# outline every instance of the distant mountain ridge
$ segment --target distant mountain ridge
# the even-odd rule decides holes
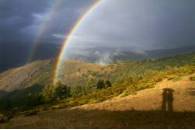
[[[104,48],[105,47],[93,48],[88,48],[81,50],[79,51],[81,52],[71,52],[71,54],[69,54],[69,59],[80,60],[82,60],[100,64],[109,64],[117,61],[130,60],[137,60],[152,59],[156,59],[166,57],[174,56],[176,55],[190,53],[195,52],[195,46],[191,46],[191,47],[178,48],[168,49],[149,50],[143,51],[138,51],[134,50],[134,51],[128,48],[114,48],[110,47]]]
[[[100,64],[107,64],[111,63],[115,61],[126,60],[142,60],[148,58],[159,58],[173,56],[175,55],[188,53],[195,52],[195,46],[192,46],[188,47],[179,48],[171,49],[163,49],[144,51],[131,51],[128,47],[126,48],[102,47],[83,49],[85,50],[82,51],[86,53],[73,52],[74,54],[69,58],[72,60],[81,60],[93,62]],[[33,47],[28,44],[24,43],[18,44],[17,45],[9,43],[1,45],[0,48],[0,60],[1,58],[0,65],[0,72],[2,72],[11,68],[17,67],[25,65],[29,57],[30,48],[32,48]],[[34,53],[32,60],[32,61],[49,59],[54,58],[56,58],[59,51],[60,51],[61,45],[57,44],[45,43],[39,45]]]
[[[167,49],[161,49],[149,51],[146,52],[148,56],[148,57],[159,58],[173,56],[181,54],[191,53],[195,52],[195,46],[192,46],[188,47],[181,48]]]

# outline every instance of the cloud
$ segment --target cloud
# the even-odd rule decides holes
[[[195,45],[193,41],[195,32],[195,18],[194,14],[195,10],[195,1],[193,0],[154,0],[105,0],[100,5],[90,16],[86,18],[79,28],[74,34],[74,36],[78,36],[81,38],[73,37],[69,44],[72,46],[80,44],[84,47],[92,46],[93,45],[97,47],[102,46],[116,47],[125,46],[132,50],[136,49],[136,51],[141,52],[144,50],[163,49],[181,47],[186,46],[190,46]]]
[[[58,35],[51,36],[54,34],[61,34],[65,36],[67,35],[80,16],[82,15],[83,11],[87,10],[95,0],[78,0],[74,1],[70,0],[0,0],[0,60],[1,58],[0,65],[0,71],[8,67],[13,67],[20,64],[21,65],[25,63],[29,55],[32,51],[42,55],[36,57],[37,60],[44,57],[47,58],[52,57],[56,55],[54,52],[58,51],[60,44],[62,44],[63,39],[54,37]],[[37,43],[41,44],[38,49],[33,47],[38,44]],[[37,51],[33,50],[32,49],[37,49]]]
[[[162,49],[181,47],[190,46],[194,45],[195,23],[195,14],[194,16],[195,8],[195,0],[117,0],[102,0],[102,4],[86,18],[79,28],[74,34],[68,47],[69,51],[67,52],[76,53],[82,53],[86,55],[90,54],[84,51],[88,48],[95,48],[99,47],[106,48],[117,48],[125,50],[130,50],[139,53],[144,54],[145,50]],[[40,38],[40,43],[62,43],[79,19],[89,8],[96,0],[78,0],[74,1],[68,0],[14,0],[0,0],[0,25],[1,47],[4,44],[19,44],[21,43],[32,44],[37,37]],[[102,57],[109,58],[108,54]]]
[[[97,62],[95,63],[103,66],[104,66],[112,63],[113,61],[113,57],[114,55],[110,53],[101,53],[97,51],[96,51],[95,55],[97,55],[97,58],[95,62]]]
[[[62,34],[53,34],[52,36],[58,39],[64,39],[66,37]]]
[[[42,37],[43,42],[51,41],[54,40],[53,37],[50,37],[52,34],[57,33],[67,34],[71,28],[77,20],[77,19],[82,14],[79,14],[80,10],[87,10],[87,8],[95,1],[93,0],[80,0],[76,1],[62,0],[52,1],[54,0],[27,0],[29,1],[23,0],[16,0],[12,1],[6,0],[0,0],[0,25],[1,31],[0,29],[0,34],[5,42],[14,42],[14,40],[17,44],[19,41],[28,41],[28,43],[32,43],[33,40],[37,34],[45,25],[44,30],[45,30],[41,37]]]

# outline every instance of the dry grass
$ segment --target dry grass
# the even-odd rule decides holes
[[[174,90],[174,110],[177,111],[195,111],[195,102],[194,104],[195,98],[195,93],[193,93],[195,89],[195,82],[189,80],[189,77],[192,77],[190,76],[185,76],[180,78],[182,80],[177,81],[173,80],[163,80],[163,81],[156,84],[154,88],[145,89],[138,92],[136,94],[130,95],[126,97],[117,97],[106,101],[101,103],[91,104],[84,105],[80,107],[75,107],[77,108],[87,110],[102,110],[121,111],[131,110],[131,109],[144,111],[147,110],[159,110],[161,109],[162,97],[162,93],[164,88],[170,88]]]
[[[193,76],[191,77],[190,78],[191,81],[195,81],[195,76]]]
[[[158,83],[155,88],[146,89],[141,91],[137,92],[137,94],[121,98],[122,97],[117,97],[102,103],[87,105],[82,106],[69,109],[62,109],[52,110],[41,112],[36,115],[28,116],[18,116],[14,118],[7,123],[1,125],[1,128],[195,128],[194,119],[195,121],[195,102],[194,104],[195,96],[194,92],[195,88],[195,82],[189,80],[189,76],[183,76],[180,81],[168,80],[164,80]],[[175,90],[174,95],[174,113],[164,113],[160,111],[162,100],[162,89],[167,87]]]
[[[57,111],[53,111],[45,113],[42,113],[37,116],[25,117],[17,117],[16,119],[12,120],[8,123],[0,126],[2,127],[0,128],[195,128],[194,119],[195,121],[195,113],[191,112],[176,112],[167,114],[159,111],[114,111],[92,110],[88,111],[82,110],[59,110]]]
[[[24,66],[9,70],[5,72],[0,74],[0,90],[5,91],[13,91],[19,89],[23,89],[31,86],[39,81],[40,83],[41,78],[45,77],[48,78],[48,77],[42,75],[46,75],[49,76],[50,71],[49,67],[51,67],[51,62],[50,60],[46,60],[44,61],[38,61],[28,64]],[[45,80],[44,78],[43,80]]]

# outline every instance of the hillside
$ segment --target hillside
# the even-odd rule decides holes
[[[11,113],[13,117],[9,123],[11,123],[10,127],[36,127],[36,126],[45,128],[90,128],[90,126],[94,128],[129,128],[131,123],[127,121],[126,125],[120,123],[127,120],[126,114],[132,118],[134,114],[143,116],[144,119],[149,113],[156,118],[157,115],[161,116],[157,123],[163,127],[169,127],[160,123],[166,120],[161,111],[162,95],[162,88],[170,88],[174,90],[174,111],[172,119],[178,116],[184,119],[187,114],[188,125],[193,126],[190,120],[194,119],[193,112],[195,108],[192,101],[194,100],[194,91],[195,53],[188,54],[153,60],[154,59],[150,59],[139,61],[134,61],[130,60],[117,62],[109,65],[103,66],[97,64],[82,62],[84,61],[66,61],[63,66],[60,76],[59,83],[55,85],[51,84],[52,78],[51,80],[53,62],[49,60],[43,61],[37,61],[19,68],[13,69],[0,74],[0,87],[1,91],[0,106],[1,113],[6,116],[6,115]],[[77,114],[81,116],[81,120],[84,120],[84,122],[77,122],[80,124],[67,123],[76,120]],[[108,121],[103,120],[98,123],[105,123],[104,125],[96,124],[95,122],[105,116],[106,119],[115,119]],[[148,123],[140,119],[143,127],[147,127]],[[57,123],[52,119],[61,120],[65,122],[61,124]],[[86,122],[90,118],[94,118],[91,125]],[[17,121],[25,122],[19,125],[18,125]],[[152,117],[148,122],[154,122]],[[47,124],[47,120],[54,123]],[[175,121],[182,122],[182,120],[172,120]],[[175,123],[171,124],[173,128]],[[137,127],[136,123],[134,122],[135,127]],[[6,123],[1,126],[5,127]],[[64,117],[68,117],[65,121]],[[115,121],[119,120],[119,124]],[[83,113],[89,113],[84,115]]]
[[[192,74],[192,75],[180,77],[179,79],[175,80],[171,80],[165,79],[162,81],[156,84],[154,88],[146,89],[140,91],[132,95],[131,95],[124,97],[116,97],[101,103],[79,106],[72,109],[96,110],[100,110],[119,111],[125,111],[129,110],[144,111],[156,110],[160,111],[162,108],[163,90],[167,88],[172,89],[174,90],[173,95],[174,99],[173,103],[173,107],[174,111],[181,112],[186,112],[184,111],[193,112],[195,111],[195,102],[194,104],[195,96],[195,81],[191,80],[191,77],[195,77],[195,74]]]
[[[0,50],[0,57],[1,61],[0,66],[0,73],[1,73],[8,70],[12,68],[15,68],[20,66],[24,66],[27,60],[31,60],[33,61],[37,60],[41,60],[50,59],[56,57],[61,46],[57,44],[48,43],[39,44],[36,48],[36,52],[31,52],[35,54],[29,59],[29,54],[32,50],[32,45],[25,43],[27,42],[22,42],[15,44],[14,44],[11,42],[4,42],[6,43],[1,42]],[[48,52],[50,53],[47,53]]]
[[[0,74],[0,91],[4,91],[9,92],[20,89],[24,89],[30,87],[34,84],[43,82],[47,82],[47,81],[49,78],[51,66],[51,61],[47,60],[45,61],[37,61],[30,64],[28,64],[24,66],[13,69],[10,70]]]
[[[93,80],[97,77],[94,75],[93,74],[100,72],[104,69],[104,67],[96,64],[88,63],[80,61],[69,61],[65,62],[63,67],[62,70],[60,78],[62,83],[73,86],[86,84],[86,82],[90,80]]]
[[[195,110],[195,102],[194,104],[195,97],[194,93],[195,87],[195,82],[190,79],[195,76],[195,74],[191,75],[185,76],[176,81],[174,80],[168,80],[166,79],[161,82],[157,83],[154,88],[147,89],[137,92],[136,94],[125,97],[117,97],[107,101],[100,103],[85,105],[68,109],[60,109],[41,112],[36,115],[30,116],[18,116],[10,121],[8,124],[1,125],[1,127],[6,128],[194,128]],[[163,89],[167,87],[174,90],[174,99],[173,106],[174,112],[166,115],[165,113],[161,112],[162,100],[162,95]]]
[[[33,95],[39,95],[44,87],[47,83],[51,82],[50,76],[52,67],[52,63],[49,59],[44,61],[37,61],[18,68],[12,69],[0,74],[0,110],[1,112],[8,111],[8,112],[12,110],[9,109],[15,109],[19,107],[28,106],[31,104],[38,104],[35,102],[36,103],[32,103],[35,101],[28,96]]]
[[[118,48],[112,47],[108,47],[102,46],[104,47],[99,47],[95,46],[97,47],[91,47],[87,48],[79,49],[79,51],[75,51],[69,50],[69,56],[68,56],[70,59],[81,60],[81,59],[86,61],[100,64],[105,65],[105,64],[109,64],[113,62],[119,61],[130,60],[136,60],[153,59],[157,59],[162,58],[169,57],[181,54],[187,54],[195,52],[195,46],[191,46],[175,48],[165,49],[146,50],[135,50],[130,47],[122,47],[122,46]],[[87,56],[86,54],[87,52]]]

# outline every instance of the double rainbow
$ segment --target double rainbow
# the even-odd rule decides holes
[[[52,1],[51,3],[51,7],[48,10],[48,14],[45,19],[47,20],[45,21],[44,21],[39,25],[37,35],[34,41],[33,42],[33,46],[30,53],[29,54],[27,61],[27,62],[31,62],[32,61],[38,47],[41,43],[41,39],[43,36],[45,32],[47,32],[49,26],[50,26],[52,19],[56,13],[58,11],[56,11],[62,3],[62,1],[60,0],[56,1]]]

